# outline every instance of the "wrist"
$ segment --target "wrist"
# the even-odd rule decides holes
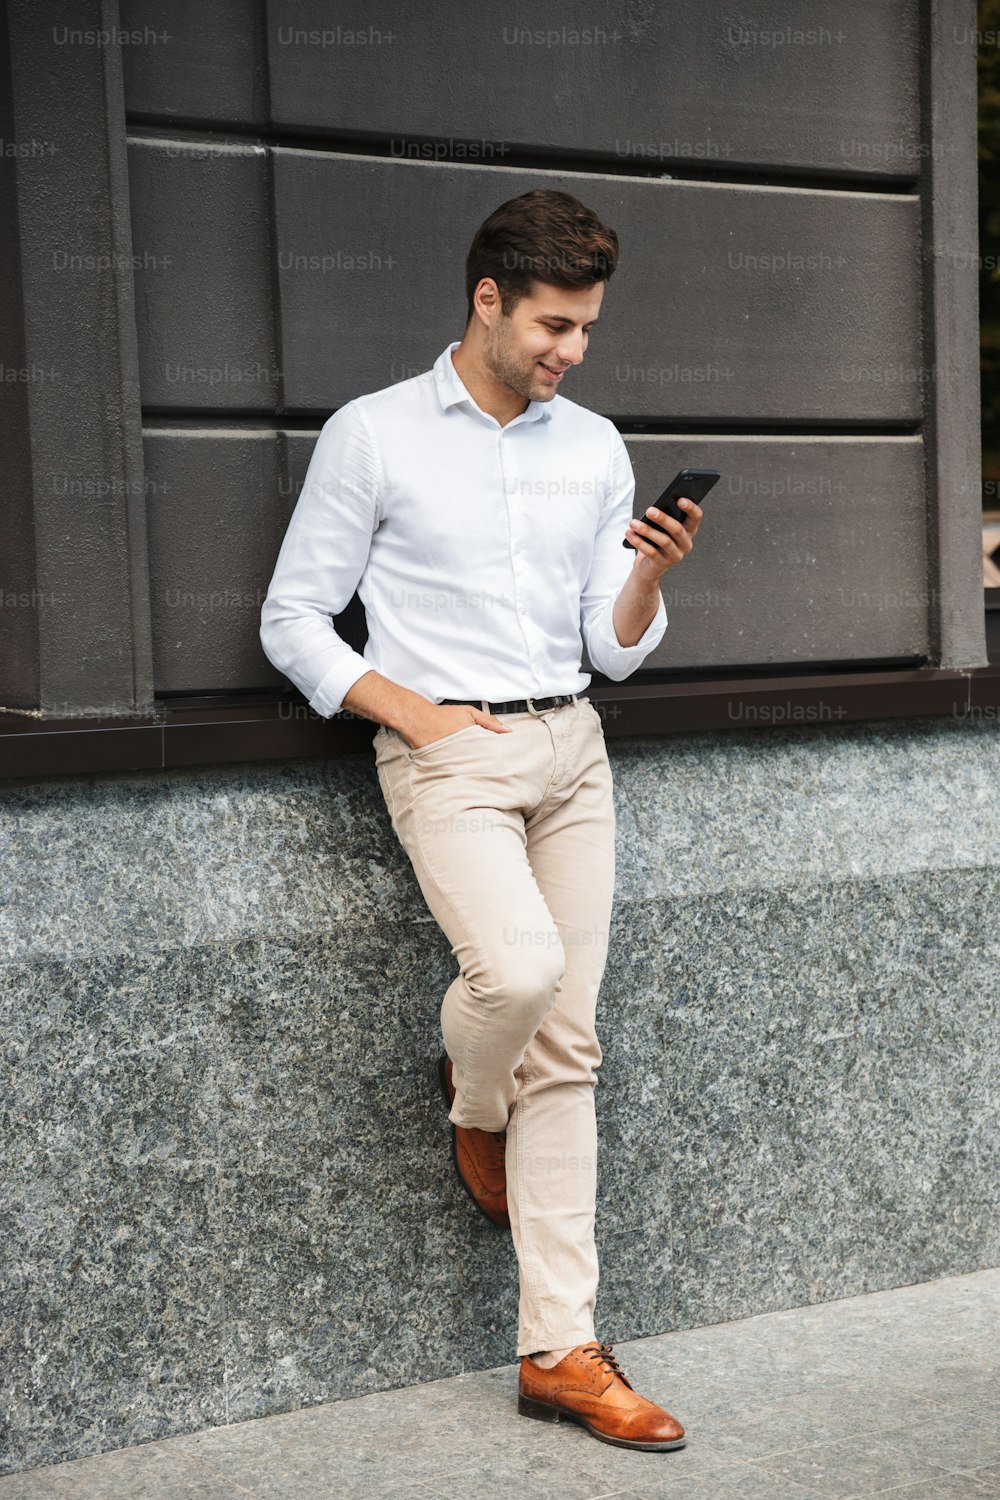
[[[657,578],[651,580],[647,577],[642,577],[634,571],[629,580],[633,599],[636,605],[655,610],[658,606],[660,598],[660,579],[664,575],[660,573]]]
[[[393,705],[392,716],[386,722],[391,727],[408,739],[414,730],[419,730],[427,710],[436,706],[422,695],[407,690],[404,696],[398,703]]]

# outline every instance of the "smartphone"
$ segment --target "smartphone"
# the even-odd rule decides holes
[[[719,471],[712,469],[685,468],[680,471],[662,493],[655,506],[683,524],[687,514],[677,506],[677,500],[682,497],[690,498],[700,505],[721,476]],[[659,525],[643,514],[640,519],[657,531],[666,532],[666,528]],[[625,537],[622,546],[634,549],[631,542]]]

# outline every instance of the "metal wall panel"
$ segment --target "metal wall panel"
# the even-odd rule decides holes
[[[635,437],[626,439],[637,480],[636,514],[656,498],[668,478],[683,465],[718,467],[724,476],[705,502],[706,521],[694,553],[663,580],[669,623],[662,643],[643,665],[668,669],[913,656],[926,653],[928,608],[920,438]],[[286,685],[266,660],[249,626],[264,597],[284,530],[301,489],[318,432],[220,431],[209,429],[147,432],[155,665],[158,692]],[[366,638],[363,610],[357,598],[336,620],[338,630],[359,650]]]
[[[248,0],[175,0],[168,10],[154,0],[121,0],[122,25],[137,37],[124,49],[126,103],[131,115],[247,125],[390,142],[389,151],[435,159],[452,152],[459,158],[503,166],[510,154],[548,152],[638,165],[651,171],[705,166],[717,169],[791,168],[823,175],[905,178],[920,171],[917,0],[818,0],[806,14],[790,0],[764,0],[750,16],[715,6],[637,6],[633,0],[608,0],[598,9],[578,0],[553,12],[511,7],[508,0],[421,7],[398,0],[374,10],[356,0],[269,0],[265,12]]]
[[[945,668],[986,661],[981,551],[982,497],[979,370],[978,160],[975,146],[978,108],[976,7],[968,0],[930,0],[926,7],[926,40],[921,49],[922,95],[927,102],[927,167],[921,178],[926,266],[923,278],[924,364],[938,377],[926,405],[923,430],[928,459],[926,466],[929,539],[929,568],[934,584],[931,643],[931,658]]]
[[[215,14],[180,3],[169,20],[170,44],[139,47],[126,58],[138,326],[145,412],[177,417],[177,428],[146,431],[151,472],[175,486],[169,504],[150,491],[156,678],[160,692],[286,684],[261,655],[254,620],[240,605],[170,608],[164,591],[187,577],[192,596],[263,596],[321,421],[341,403],[424,370],[465,324],[464,259],[474,228],[499,203],[534,186],[562,186],[587,201],[619,231],[623,252],[584,364],[567,379],[565,396],[651,433],[628,437],[642,507],[681,463],[716,464],[724,471],[693,557],[664,581],[671,627],[645,668],[701,669],[933,655],[950,612],[936,590],[927,476],[936,472],[924,437],[956,402],[948,307],[931,300],[936,248],[965,241],[940,218],[932,244],[929,219],[948,173],[938,154],[968,147],[922,114],[917,0],[798,7],[770,0],[750,19],[692,5],[658,9],[612,0],[596,18],[578,4],[553,21],[490,1],[428,12],[394,2],[376,18],[351,0],[274,0],[257,10],[226,0]],[[259,143],[221,142],[202,127],[210,120],[258,129]],[[214,96],[204,62],[222,34],[233,40]],[[363,616],[356,598],[337,624],[356,646],[365,642]],[[150,4],[129,0],[122,20],[156,25]],[[969,88],[970,61],[948,65],[947,89]],[[573,28],[604,27],[605,38],[570,37]],[[976,651],[964,613],[963,661]],[[176,137],[151,122],[176,116]],[[283,429],[285,414],[312,430]]]
[[[144,437],[150,546],[150,590],[156,692],[242,689],[273,681],[278,677],[262,655],[258,634],[260,612],[286,520],[280,494],[277,434],[265,428],[146,431]]]
[[[578,0],[552,8],[489,0],[425,7],[399,0],[374,8],[357,0],[267,0],[271,115],[278,126],[388,139],[396,152],[427,150],[427,140],[480,152],[480,160],[503,166],[507,151],[550,151],[639,162],[664,171],[671,161],[720,167],[790,165],[826,173],[906,176],[918,169],[917,0],[815,0],[805,8],[791,0],[763,0],[747,10],[712,4],[636,4],[634,0],[607,0],[600,7]]]
[[[137,139],[129,143],[133,253],[136,259],[136,315],[139,337],[141,395],[145,411],[275,411],[280,401],[280,376],[275,355],[266,152],[262,147],[217,144],[209,141]]]
[[[561,186],[580,195],[617,228],[623,253],[587,361],[570,379],[566,394],[614,417],[682,420],[914,422],[921,411],[919,215],[916,197],[512,171],[280,150],[274,151],[275,249],[271,253],[264,154],[256,149],[142,140],[131,146],[143,399],[148,410],[280,410],[282,376],[287,411],[321,412],[426,367],[428,352],[461,335],[464,319],[464,255],[475,226],[502,199],[539,185]],[[282,352],[273,354],[272,280],[279,286]]]
[[[39,561],[34,534],[35,497],[31,445],[31,390],[40,377],[30,380],[20,255],[18,209],[18,166],[14,156],[2,151],[0,158],[0,339],[4,385],[0,414],[0,444],[3,452],[5,533],[0,558],[0,600],[4,604],[0,634],[0,692],[6,708],[34,708],[41,695],[41,667],[38,576]],[[0,24],[0,140],[16,139],[11,49],[6,26]]]
[[[12,652],[0,657],[0,703],[51,718],[123,713],[152,702],[136,341],[127,203],[128,191],[119,50],[73,40],[106,31],[113,7],[108,0],[10,0],[0,7],[0,145],[4,154],[0,264],[4,295],[0,430],[4,488],[17,491],[4,511],[7,527],[20,533],[10,544],[4,536],[3,629],[11,619]]]
[[[928,649],[928,610],[922,444],[919,438],[810,437],[790,439],[759,437],[637,437],[626,440],[636,477],[636,514],[641,514],[678,469],[688,465],[718,468],[723,476],[704,502],[705,519],[691,556],[664,576],[663,587],[669,626],[661,644],[646,660],[644,667],[733,667],[923,655]]]
[[[868,423],[918,420],[922,403],[919,334],[920,257],[917,200],[912,197],[543,173],[381,160],[278,149],[273,157],[285,393],[288,411],[325,410],[422,369],[450,339],[461,337],[465,322],[464,258],[477,224],[502,201],[538,186],[562,187],[582,198],[619,232],[622,254],[584,364],[568,378],[564,394],[612,417],[672,420],[765,420]]]
[[[126,106],[130,115],[227,124],[267,124],[267,73],[264,30],[257,0],[173,0],[166,6],[161,0],[119,0],[120,25],[130,38],[122,47]]]

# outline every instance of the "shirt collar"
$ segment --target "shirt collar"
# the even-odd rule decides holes
[[[440,354],[433,367],[433,373],[439,399],[443,410],[447,411],[452,406],[464,402],[471,403],[476,410],[481,410],[463,382],[452,361],[452,351],[459,347],[460,341],[454,341]],[[548,420],[552,417],[551,402],[530,400],[525,412],[515,419],[525,422],[543,419]]]

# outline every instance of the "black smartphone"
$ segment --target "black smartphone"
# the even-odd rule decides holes
[[[655,503],[656,507],[682,523],[686,520],[686,513],[677,506],[677,500],[682,497],[690,498],[700,505],[708,493],[718,481],[721,476],[719,471],[712,469],[686,468],[680,471],[662,493]],[[643,514],[638,518],[657,531],[665,532],[666,528],[659,525]],[[632,544],[626,536],[621,544],[629,549]]]

